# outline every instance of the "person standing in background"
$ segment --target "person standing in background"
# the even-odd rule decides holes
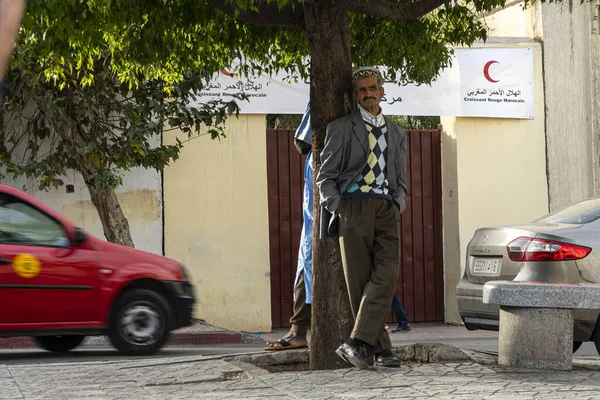
[[[306,109],[301,122],[295,133],[294,142],[295,146],[300,153],[307,156],[304,171],[303,214],[303,226],[301,235],[297,269],[294,290],[293,314],[290,320],[291,328],[282,338],[274,342],[268,342],[264,350],[268,351],[294,349],[307,347],[307,334],[311,319],[312,287],[312,233],[314,216],[313,199],[313,176],[311,138],[310,103]]]

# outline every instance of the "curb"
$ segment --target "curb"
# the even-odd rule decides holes
[[[195,345],[218,344],[234,344],[247,342],[241,333],[233,332],[198,332],[194,333],[186,332],[172,332],[166,346],[179,345]],[[31,337],[18,337],[0,338],[0,349],[24,349],[37,348]],[[113,347],[106,336],[91,336],[86,338],[82,347]]]

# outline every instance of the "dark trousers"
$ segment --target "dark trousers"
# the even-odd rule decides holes
[[[398,274],[400,253],[399,228],[400,215],[399,208],[393,201],[382,199],[342,199],[337,212],[339,216],[339,239],[343,266],[352,312],[355,318],[355,322],[351,337],[365,341],[367,354],[371,354],[392,347],[388,332],[384,327],[395,290],[395,286]]]
[[[392,311],[396,317],[398,322],[398,326],[405,327],[409,325],[409,321],[408,317],[399,300],[396,294],[394,292],[394,296],[392,302]]]
[[[308,327],[311,321],[311,304],[306,304],[306,291],[304,277],[304,271],[302,271],[295,286],[295,300],[293,304],[293,315],[290,320],[292,326],[290,330],[299,335],[306,335]]]

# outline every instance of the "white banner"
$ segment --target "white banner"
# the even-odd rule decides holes
[[[480,48],[476,49],[456,49],[451,68],[443,70],[437,80],[430,85],[421,85],[409,84],[402,86],[389,82],[384,83],[385,96],[381,103],[384,114],[391,115],[431,116],[462,116],[533,119],[534,115],[533,66],[533,50],[528,48]],[[197,103],[203,103],[209,100],[231,100],[233,95],[243,93],[249,96],[249,101],[238,101],[242,114],[303,114],[309,99],[309,85],[303,82],[297,83],[287,83],[283,74],[274,77],[262,76],[250,79],[236,77],[227,70],[222,70],[210,85],[198,95]]]
[[[461,89],[460,96],[463,115],[474,116],[516,118],[525,118],[534,119],[534,97],[533,84],[534,80],[533,55],[533,49],[472,49],[470,50],[463,50],[457,53],[460,72]]]

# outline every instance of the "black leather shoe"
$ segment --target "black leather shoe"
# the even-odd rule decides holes
[[[364,369],[368,368],[368,361],[366,356],[365,351],[363,346],[352,346],[346,343],[344,343],[336,350],[336,354],[347,362],[360,369]]]
[[[396,329],[392,330],[392,333],[405,332],[411,331],[411,327],[410,324],[406,324],[408,325],[402,326],[399,325]]]
[[[400,367],[401,363],[395,352],[390,349],[384,349],[382,352],[376,355],[374,364],[375,366],[390,367]]]

